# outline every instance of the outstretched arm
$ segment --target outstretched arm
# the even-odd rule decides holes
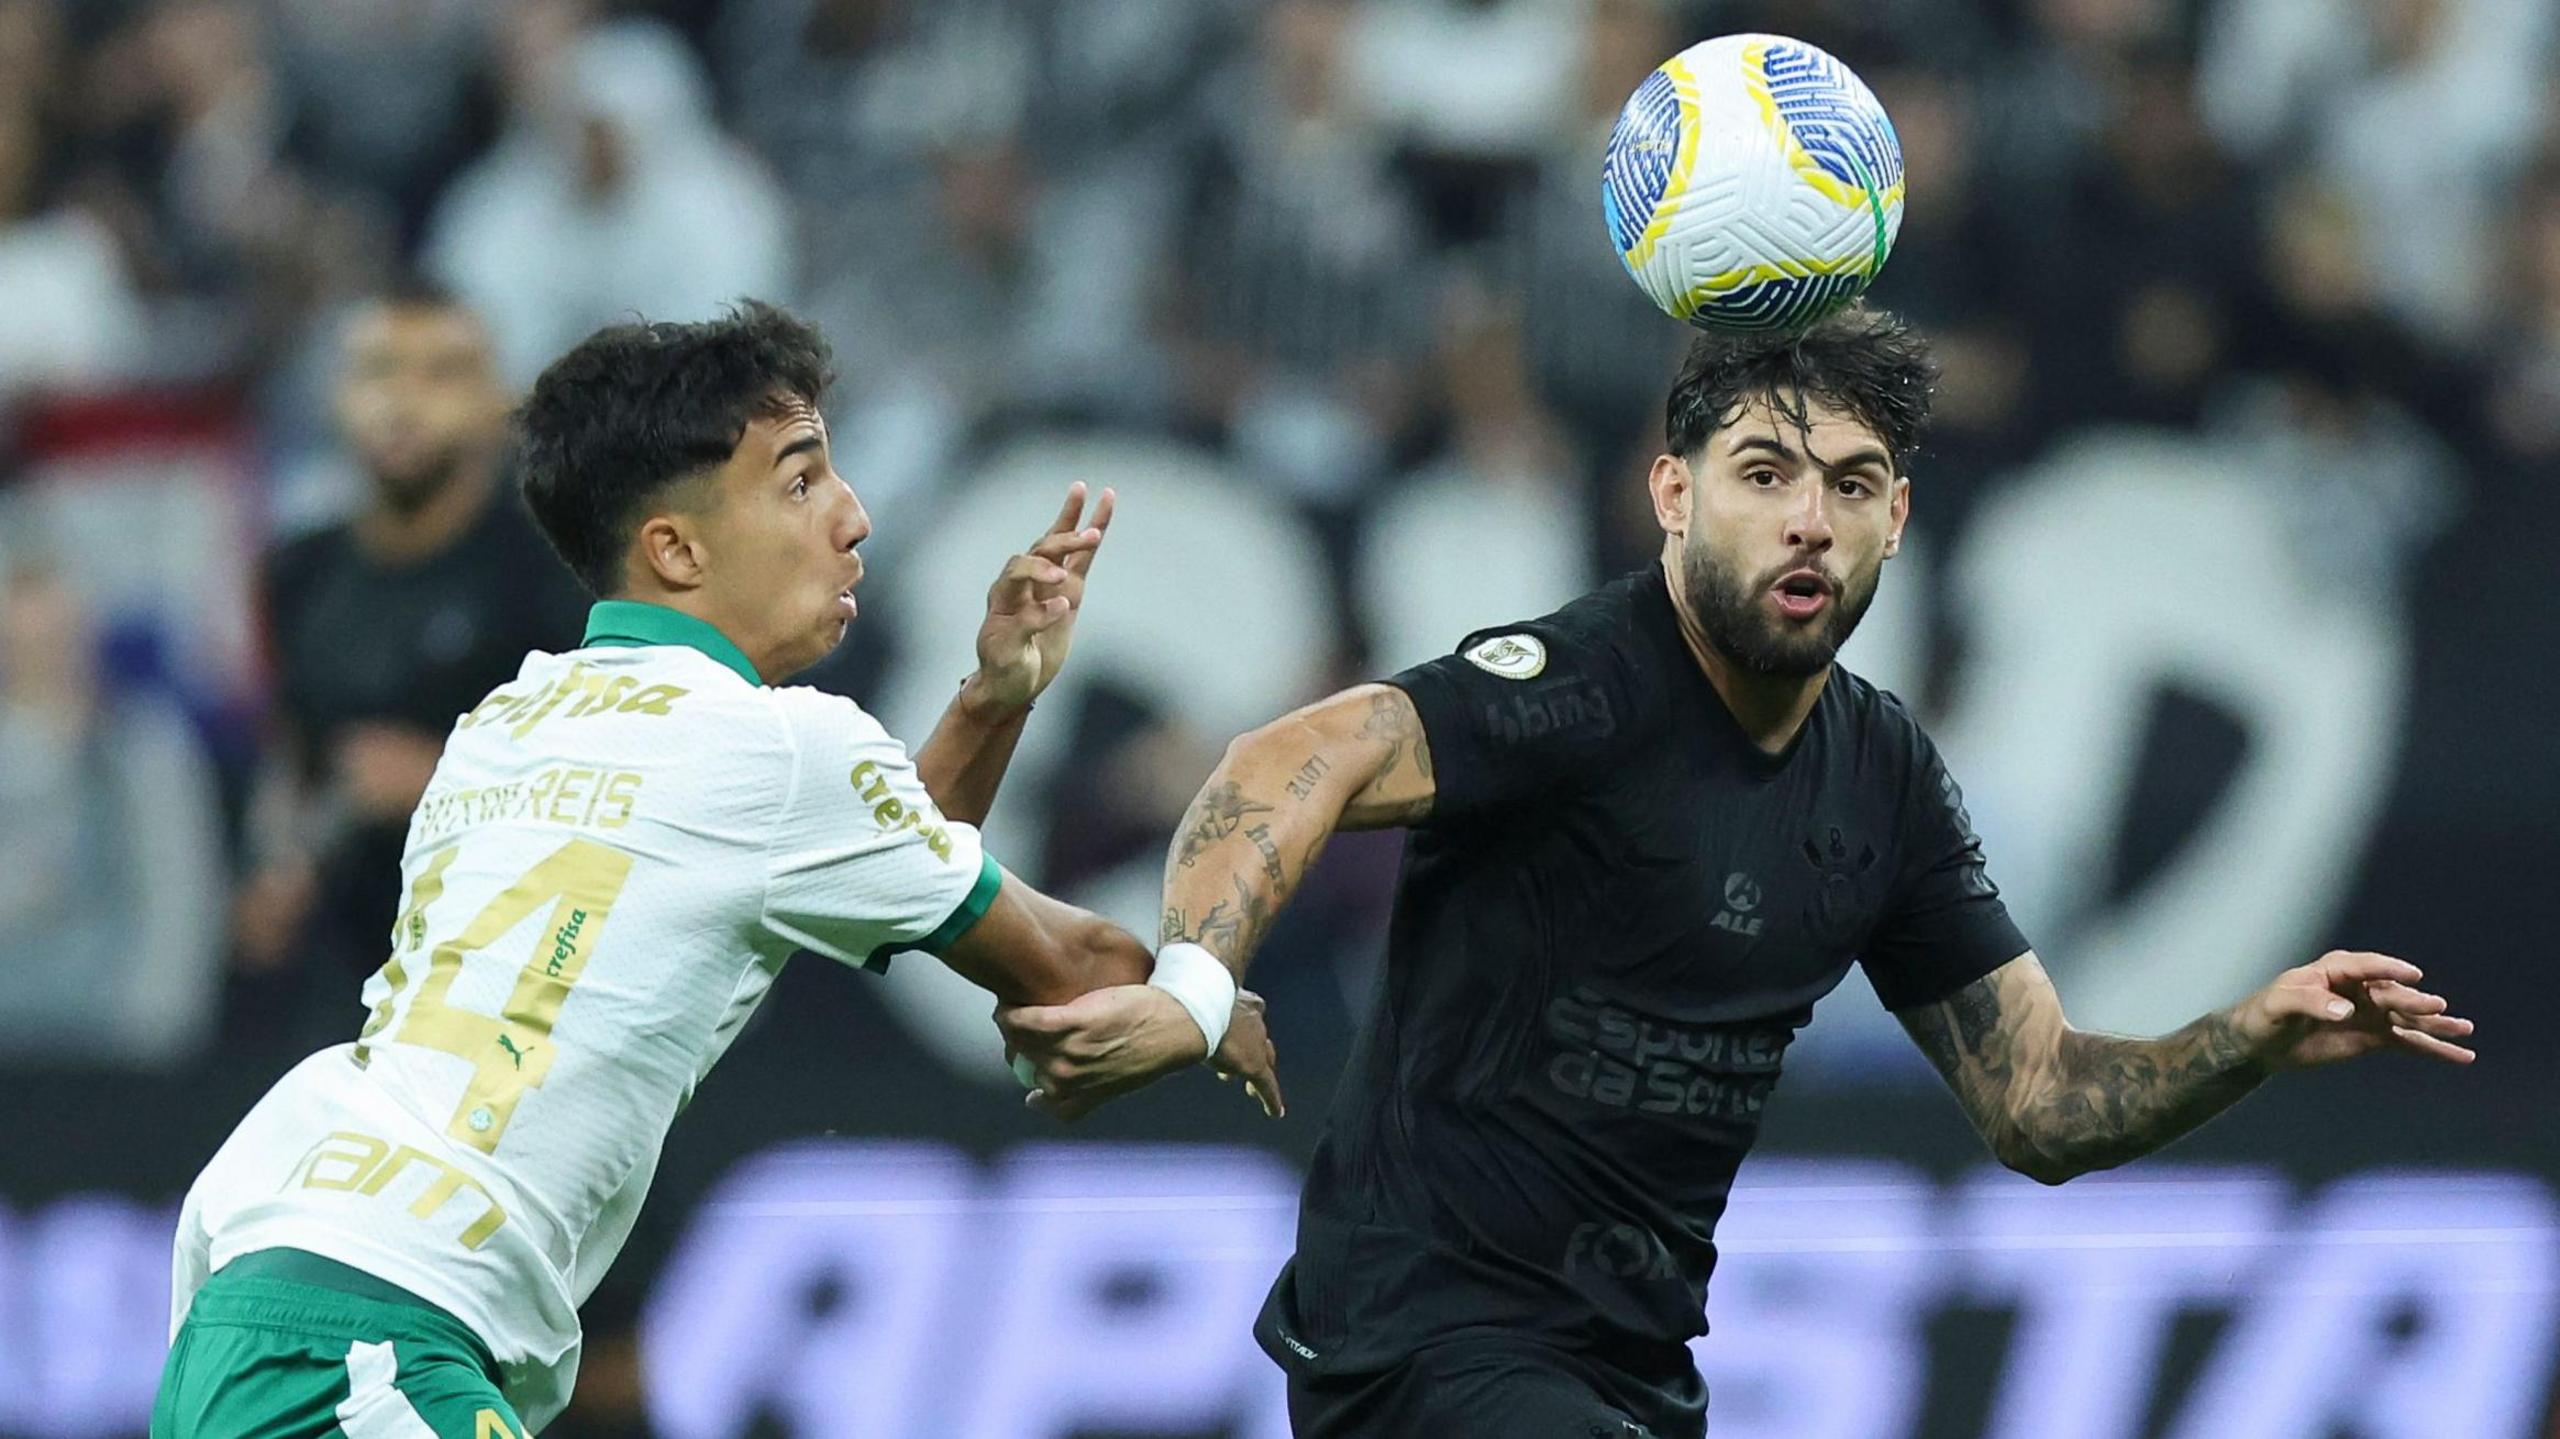
[[[1162,945],[1200,945],[1239,980],[1255,947],[1330,836],[1340,828],[1373,828],[1415,821],[1428,812],[1434,794],[1428,750],[1419,716],[1403,690],[1376,684],[1356,687],[1293,713],[1235,740],[1189,809],[1168,857]],[[1146,985],[1097,991],[1067,1005],[1008,1007],[997,1016],[1012,1048],[1030,1060],[1043,1086],[1033,1102],[1070,1119],[1119,1089],[1125,1075],[1153,1073],[1159,1064],[1196,1059],[1202,1036],[1166,995]],[[1223,1076],[1241,1075],[1269,1115],[1285,1113],[1259,997],[1240,989],[1229,1028],[1210,1062]]]
[[[1144,943],[1103,918],[1039,892],[1008,872],[989,910],[940,954],[947,965],[1009,1006],[1061,1004],[1097,989],[1144,982],[1154,961]]]
[[[1356,686],[1283,717],[1234,741],[1191,805],[1167,857],[1160,941],[1197,943],[1215,953],[1240,979],[1270,924],[1336,830],[1382,828],[1416,822],[1429,814],[1435,790],[1428,742],[1413,703],[1403,691],[1385,683]]]
[[[1048,687],[1066,661],[1090,568],[1110,524],[1115,506],[1115,493],[1104,489],[1087,524],[1084,518],[1086,487],[1077,481],[1050,527],[1027,552],[1011,557],[988,593],[988,613],[975,641],[978,664],[914,758],[919,777],[944,815],[981,825],[990,811],[1034,700]]]
[[[2004,1165],[2048,1185],[2122,1164],[2159,1149],[2229,1107],[2278,1070],[2313,1066],[2397,1046],[2464,1064],[2473,1052],[2453,1041],[2471,1033],[2471,1022],[2448,1015],[2444,999],[2409,987],[2422,975],[2415,966],[2383,955],[2337,952],[2283,974],[2255,995],[2159,1038],[2143,1039],[2074,1030],[2039,959],[2030,951],[1941,1001],[1896,1014],[1960,1099],[1975,1127]]]

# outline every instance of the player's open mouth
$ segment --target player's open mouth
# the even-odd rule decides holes
[[[1781,613],[1792,619],[1808,619],[1820,613],[1829,600],[1832,590],[1831,582],[1811,569],[1801,569],[1782,576],[1771,589],[1773,599]]]
[[[857,612],[858,606],[854,596],[854,591],[864,577],[864,567],[858,555],[849,555],[854,565],[851,578],[839,592],[837,598],[847,617],[851,617]]]

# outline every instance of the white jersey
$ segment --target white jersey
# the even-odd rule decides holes
[[[973,827],[940,816],[901,745],[852,702],[804,688],[760,688],[742,656],[710,626],[655,606],[600,604],[583,650],[528,656],[518,676],[458,721],[408,833],[400,910],[387,964],[365,985],[362,1035],[299,1064],[247,1116],[189,1191],[178,1237],[173,1331],[209,1273],[240,1254],[287,1245],[372,1273],[448,1310],[489,1344],[510,1401],[536,1429],[561,1410],[573,1385],[580,1337],[576,1313],[622,1247],[651,1180],[668,1125],[759,1004],[789,956],[804,948],[853,965],[883,963],[893,949],[939,947],[985,912],[1001,879]]]

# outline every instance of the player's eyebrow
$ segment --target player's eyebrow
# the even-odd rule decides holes
[[[1800,458],[1795,450],[1780,440],[1767,435],[1746,435],[1736,439],[1729,447],[1729,454],[1737,456],[1752,451],[1762,451],[1789,463],[1796,463]]]
[[[793,441],[782,448],[775,457],[774,465],[777,469],[796,455],[813,452],[823,448],[825,444],[825,437],[819,433],[811,433]]]
[[[1827,474],[1836,475],[1866,468],[1890,469],[1890,457],[1880,448],[1871,445],[1862,447],[1835,461],[1817,463]],[[1792,465],[1801,461],[1798,452],[1781,440],[1771,436],[1754,434],[1738,437],[1729,448],[1729,454],[1737,456],[1749,452],[1764,452]]]

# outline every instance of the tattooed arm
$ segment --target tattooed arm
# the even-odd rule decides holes
[[[2160,1038],[2141,1039],[2074,1030],[2039,959],[2030,951],[1938,1003],[1897,1011],[1898,1018],[1956,1093],[1978,1132],[2004,1165],[2048,1185],[2125,1163],[2165,1146],[2235,1103],[2273,1073],[2399,1047],[2467,1063],[2472,1051],[2448,1041],[2470,1034],[2471,1022],[2447,1015],[2445,1000],[2409,987],[2419,969],[2383,955],[2336,952],[2284,974],[2252,996]]]
[[[1240,979],[1254,948],[1331,835],[1340,828],[1374,828],[1415,821],[1428,813],[1434,794],[1430,757],[1420,718],[1403,690],[1377,683],[1344,691],[1238,738],[1192,803],[1168,857],[1161,944],[1189,941],[1208,949]],[[1168,1066],[1198,1059],[1202,1032],[1161,990],[1133,985],[1100,990],[1060,1006],[1001,1008],[997,1019],[1013,1052],[1030,1060],[1042,1086],[1034,1103],[1066,1118]],[[1284,1113],[1260,998],[1240,989],[1232,1022],[1210,1064],[1224,1075],[1239,1076],[1271,1115]]]
[[[1382,828],[1415,822],[1429,814],[1434,792],[1430,752],[1420,719],[1408,695],[1389,684],[1360,685],[1294,712],[1235,740],[1187,812],[1167,860],[1160,942],[1195,941],[1219,956],[1239,978],[1277,913],[1336,830]]]

